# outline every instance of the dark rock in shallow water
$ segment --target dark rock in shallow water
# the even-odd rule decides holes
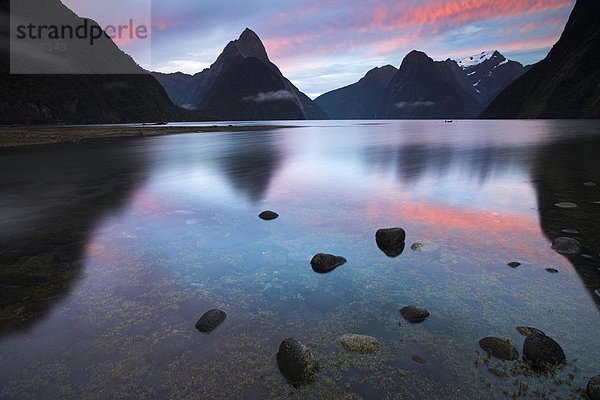
[[[576,255],[581,251],[581,247],[579,243],[576,239],[565,237],[559,237],[553,242],[552,249],[561,254],[566,255]]]
[[[490,356],[504,360],[516,360],[518,357],[518,352],[516,348],[507,340],[502,339],[495,337],[487,337],[480,340],[479,343],[480,347]]]
[[[379,353],[380,349],[380,345],[378,340],[372,337],[368,336],[353,334],[348,334],[340,337],[340,342],[345,350],[357,353],[364,354],[374,354]]]
[[[329,254],[319,253],[314,256],[310,262],[312,267],[315,272],[324,274],[332,271],[338,267],[346,263],[348,261],[343,257]]]
[[[546,268],[545,270],[550,273],[554,273],[553,274],[560,272],[559,271],[553,268]]]
[[[522,335],[525,336],[529,336],[535,334],[539,334],[546,335],[542,331],[536,328],[523,326],[519,326],[515,329]]]
[[[267,210],[259,214],[259,218],[269,221],[269,220],[273,220],[279,217],[279,214],[276,213],[272,211]]]
[[[210,333],[224,321],[226,317],[226,313],[223,311],[218,309],[214,309],[206,312],[198,321],[195,326],[200,331],[206,333]]]
[[[309,349],[297,340],[293,338],[288,338],[281,343],[277,354],[277,362],[279,369],[288,382],[294,385],[299,385],[309,381],[315,376],[319,369],[319,364],[315,357]]]
[[[383,251],[387,256],[392,257],[396,257],[402,254],[404,250],[405,246],[406,232],[401,228],[388,228],[384,229],[379,229],[376,233],[376,242],[379,249]]]
[[[413,361],[419,364],[425,364],[426,362],[427,361],[423,358],[417,355],[413,355],[411,358]]]
[[[412,305],[401,308],[400,312],[404,319],[412,323],[417,323],[422,322],[430,316],[430,313],[426,309]]]
[[[516,268],[522,265],[520,264],[522,263],[516,262],[511,262],[506,265],[510,266],[512,268]]]
[[[600,400],[600,375],[595,375],[597,376],[592,377],[588,383],[587,387],[586,392],[587,395],[590,400]]]
[[[524,360],[530,362],[534,367],[538,368],[553,367],[563,362],[566,358],[563,350],[557,342],[548,336],[537,333],[526,337],[523,347],[523,356]]]

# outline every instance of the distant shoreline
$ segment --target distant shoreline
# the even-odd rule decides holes
[[[220,126],[216,125],[212,126],[193,127],[156,125],[121,126],[101,125],[92,125],[88,126],[0,126],[0,148],[9,148],[38,145],[68,143],[108,138],[131,137],[147,137],[196,133],[256,131],[278,129],[290,126]]]

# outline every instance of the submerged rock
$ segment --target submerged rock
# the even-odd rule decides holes
[[[430,313],[426,309],[412,305],[401,308],[400,312],[404,319],[412,323],[417,323],[422,322],[430,316]]]
[[[430,257],[441,257],[441,250],[440,246],[434,243],[430,242],[416,242],[411,246],[411,250],[422,253]]]
[[[411,358],[413,361],[419,364],[425,364],[426,362],[427,361],[423,358],[417,355],[413,355]]]
[[[592,377],[588,383],[587,387],[586,392],[587,395],[590,400],[600,400],[600,375],[595,375],[597,376]]]
[[[559,237],[553,242],[552,249],[561,254],[566,255],[576,255],[581,251],[581,247],[579,243],[576,239],[565,237]]]
[[[556,203],[555,206],[559,208],[568,209],[576,208],[578,207],[577,204],[570,202],[559,202],[561,203]]]
[[[495,337],[487,337],[480,340],[479,343],[480,347],[490,356],[504,360],[516,360],[518,357],[518,352],[516,348],[507,340],[502,339]]]
[[[380,345],[378,340],[372,337],[363,335],[351,334],[347,334],[340,337],[340,342],[345,350],[357,353],[364,354],[374,354],[379,353],[380,349]]]
[[[554,367],[563,362],[566,358],[563,350],[557,342],[548,336],[539,333],[535,333],[526,338],[523,347],[523,356],[524,360],[529,362],[536,368]]]
[[[405,231],[401,228],[388,228],[384,229],[379,229],[376,233],[376,242],[379,249],[383,251],[387,256],[392,257],[396,257],[400,255],[404,251],[406,235]]]
[[[522,263],[516,262],[511,262],[506,265],[510,266],[512,268],[516,268],[522,265],[520,264]]]
[[[259,214],[259,218],[269,221],[269,220],[273,220],[279,217],[279,214],[269,210],[262,212]]]
[[[522,335],[525,336],[529,336],[535,334],[540,334],[545,335],[545,333],[540,330],[536,328],[523,326],[519,326],[515,329]]]
[[[343,257],[329,254],[319,253],[314,256],[310,262],[312,267],[315,272],[320,273],[328,273],[347,262],[347,260]]]
[[[319,364],[312,352],[305,346],[297,340],[293,338],[286,338],[280,345],[277,354],[277,363],[281,372],[288,382],[294,385],[299,385],[308,382],[315,376],[319,369]]]
[[[224,321],[226,317],[226,313],[223,311],[218,309],[214,309],[206,312],[197,322],[195,326],[200,331],[206,333],[210,333]]]
[[[556,269],[552,268],[546,268],[545,270],[550,273],[554,273],[553,274],[560,272]]]

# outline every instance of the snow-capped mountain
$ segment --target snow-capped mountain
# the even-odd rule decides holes
[[[464,69],[478,65],[494,57],[494,56],[497,51],[484,51],[480,53],[472,56],[469,56],[461,59],[455,60],[460,67]]]
[[[476,55],[456,60],[448,59],[441,61],[435,61],[425,53],[418,51],[411,51],[403,60],[398,70],[390,66],[370,71],[361,81],[352,85],[326,93],[314,101],[328,111],[333,119],[368,119],[372,118],[391,119],[460,119],[477,118],[497,95],[528,69],[517,62],[506,59],[502,54],[495,50],[482,52]]]
[[[466,74],[453,60],[435,61],[425,53],[418,51],[411,51],[403,60],[398,71],[389,84],[383,95],[377,115],[378,118],[387,119],[458,119],[475,118],[481,111],[482,107],[478,100],[479,96],[467,79]]]
[[[478,94],[481,97],[480,102],[486,106],[503,90],[514,81],[526,72],[529,69],[516,61],[509,60],[496,50],[492,51],[485,51],[475,55],[456,60],[457,64],[466,72],[467,78]]]

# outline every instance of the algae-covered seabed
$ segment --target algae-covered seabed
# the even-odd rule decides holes
[[[598,374],[600,315],[592,289],[599,284],[598,236],[600,189],[583,183],[599,182],[597,123],[537,122],[461,122],[450,126],[433,121],[369,125],[341,122],[274,131],[191,135],[61,145],[0,153],[1,211],[0,398],[398,398],[402,399],[579,398],[590,376]],[[518,362],[499,362],[479,353],[478,340],[488,335],[510,339],[520,351],[524,339],[515,329],[519,324],[538,327],[561,343],[569,362],[556,373],[534,377]],[[312,350],[322,366],[314,382],[297,388],[286,384],[276,367],[275,354],[282,339],[295,336]],[[401,225],[407,232],[407,249],[398,258],[387,258],[374,243],[376,229]],[[350,332],[378,337],[382,347],[379,355],[356,355],[343,351],[337,337]],[[567,259],[549,248],[561,229],[578,229],[586,256]],[[308,262],[317,251],[343,255],[349,262],[325,276],[314,273]],[[210,307],[227,311],[226,321],[209,336],[194,330],[195,321]],[[417,326],[403,321],[398,310],[409,303],[427,307],[432,317]],[[433,242],[440,252],[413,252],[410,243]],[[281,218],[266,223],[256,216],[265,209],[277,210]],[[556,209],[555,202],[572,200],[580,206],[574,210]],[[522,265],[514,270],[505,264],[518,260]],[[508,141],[506,132],[522,132]],[[548,267],[559,269],[558,275],[545,272]],[[570,137],[571,131],[592,133]],[[426,360],[424,364],[413,361],[413,355]]]

